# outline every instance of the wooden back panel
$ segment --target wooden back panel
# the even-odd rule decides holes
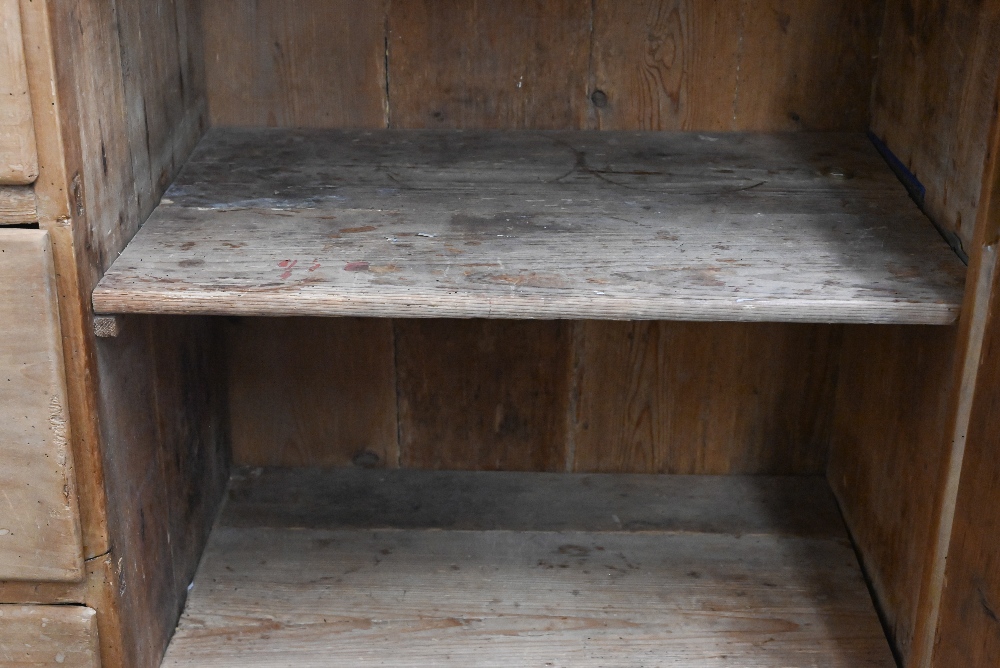
[[[247,320],[230,330],[234,459],[242,463],[281,465],[348,465],[353,461],[416,467],[708,473],[813,473],[823,470],[830,422],[833,370],[840,330],[829,327],[655,323],[625,326],[596,323],[362,323],[323,321],[286,327]],[[652,0],[636,3],[522,0],[512,3],[359,0],[355,2],[208,0],[204,19],[209,107],[212,124],[327,127],[652,129],[663,130],[863,130],[867,124],[869,92],[882,15],[881,4],[857,0],[759,3]],[[359,359],[370,360],[372,373],[335,373],[356,367]],[[348,398],[355,416],[333,420]],[[296,345],[304,337],[294,326],[312,331],[311,346]],[[737,349],[746,364],[725,365]]]

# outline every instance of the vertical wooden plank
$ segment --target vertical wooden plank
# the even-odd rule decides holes
[[[592,100],[596,126],[601,129],[684,130],[726,130],[734,127],[734,93],[737,81],[741,23],[738,0],[713,4],[691,0],[648,0],[622,3],[611,0],[595,0],[593,26],[592,91],[601,91],[603,96]]]
[[[165,510],[169,518],[169,541],[174,565],[174,590],[183,593],[193,578],[229,478],[230,446],[225,367],[225,349],[221,323],[215,319],[156,317],[150,319],[154,370],[155,408],[159,446],[165,454],[162,458],[164,493],[170,501]]]
[[[173,331],[185,341],[158,341],[143,318],[127,322],[123,337],[95,345],[88,306],[91,287],[142,221],[138,192],[150,195],[141,205],[148,209],[167,185],[156,175],[136,184],[136,157],[149,156],[149,176],[162,164],[183,162],[183,147],[197,139],[183,123],[160,134],[146,131],[146,123],[155,123],[159,112],[148,105],[139,116],[133,115],[135,99],[148,94],[140,78],[147,75],[154,88],[171,80],[169,63],[161,70],[133,52],[146,46],[131,30],[176,44],[175,64],[185,68],[183,53],[196,53],[196,45],[183,46],[183,27],[196,19],[183,13],[197,6],[173,4],[167,12],[120,17],[115,2],[45,3],[51,23],[52,82],[46,87],[59,95],[43,107],[54,107],[56,135],[44,141],[50,159],[41,172],[46,186],[39,198],[39,210],[59,240],[66,260],[60,274],[65,303],[74,306],[73,354],[76,366],[73,374],[88,439],[104,457],[90,462],[89,483],[108,493],[107,530],[110,536],[100,557],[108,566],[89,588],[88,599],[95,601],[102,626],[102,650],[115,664],[156,667],[175,623],[200,546],[202,527],[209,524],[220,499],[211,496],[222,484],[211,479],[220,469],[202,463],[217,462],[216,453],[190,451],[209,440],[180,443],[186,438],[212,432],[209,426],[223,424],[219,400],[193,410],[168,370],[177,369],[209,380],[215,372],[197,366],[203,361],[191,349],[212,350],[214,338],[206,331]],[[197,76],[185,80],[187,115],[205,97]],[[192,518],[193,533],[175,530],[187,509],[202,514],[201,526]],[[203,490],[204,500],[186,496],[196,488]],[[34,26],[42,35],[47,24],[37,19]],[[123,68],[129,69],[130,85],[125,86]],[[45,70],[44,51],[35,60]],[[188,375],[183,382],[198,386]]]
[[[203,3],[209,106],[213,125],[288,127],[385,127],[387,110],[385,75],[385,0],[209,0]]]
[[[503,3],[479,2],[471,0],[444,3],[433,0],[395,0],[389,5],[388,75],[389,125],[400,128],[536,128],[565,129],[586,127],[589,102],[587,98],[591,10],[587,0],[520,0]]]
[[[391,319],[254,318],[242,319],[226,328],[229,359],[230,410],[235,463],[256,466],[396,466],[398,462],[395,374]]]
[[[841,0],[835,3],[824,0],[771,0],[751,3],[743,0],[741,4],[743,19],[737,86],[734,101],[734,129],[761,131],[806,129],[816,131],[864,131],[868,125],[870,88],[874,76],[884,2],[865,0]]]
[[[988,141],[991,124],[997,113],[994,103],[1000,69],[1000,4],[973,0],[887,0],[885,22],[873,99],[872,128],[926,188],[924,206],[935,222],[956,235],[956,239],[968,249],[972,247],[976,217],[980,203],[982,166],[989,150]]]
[[[401,466],[408,467],[447,469],[553,471],[565,468],[566,412],[569,393],[569,324],[563,321],[401,320],[395,322]]]
[[[25,185],[33,183],[38,175],[38,161],[22,34],[19,0],[0,0],[0,185]]]
[[[867,124],[869,87],[873,78],[883,3],[864,0],[842,0],[838,2],[779,0],[753,3],[742,0],[703,1],[699,0],[649,0],[629,3],[595,0],[593,28],[593,88],[605,94],[594,110],[597,126],[603,129],[701,130],[864,130]]]
[[[0,658],[4,665],[25,668],[48,666],[59,666],[63,668],[101,668],[101,660],[95,610],[81,606],[50,606],[0,605]]]
[[[79,214],[79,207],[70,205],[72,175],[78,158],[79,139],[73,132],[63,133],[63,128],[76,128],[75,98],[70,92],[75,71],[66,65],[56,68],[56,61],[67,41],[56,39],[51,11],[58,9],[54,3],[21,0],[20,6],[25,54],[39,162],[39,176],[34,185],[39,225],[49,233],[53,251],[66,373],[67,396],[71,428],[69,434],[73,455],[81,518],[86,580],[72,586],[84,595],[65,602],[84,603],[96,611],[103,660],[107,666],[120,665],[123,648],[120,617],[117,602],[120,590],[109,548],[100,436],[96,416],[95,368],[88,309],[80,283],[84,280],[76,254],[84,245],[83,224],[71,225],[69,221]],[[31,583],[13,583],[10,601],[25,600],[24,588],[39,586]],[[55,592],[45,591],[40,594],[47,597]]]
[[[195,0],[145,0],[141,2],[117,2],[117,25],[123,86],[134,186],[140,222],[149,215],[201,136],[207,123],[207,110],[199,2]]]
[[[578,376],[578,397],[575,418],[575,471],[707,474],[815,474],[825,466],[840,328],[828,326],[732,323],[641,322],[631,323],[589,322],[582,324],[584,332]]]
[[[929,621],[927,633],[932,634],[933,647],[928,649],[928,665],[944,668],[955,666],[1000,666],[1000,551],[997,546],[997,537],[1000,533],[1000,462],[996,426],[1000,417],[1000,325],[997,318],[1000,292],[1000,273],[994,273],[987,338],[984,343],[968,428],[945,570],[941,583],[940,618]]]
[[[72,453],[68,438],[69,428],[60,329],[51,252],[47,232],[36,230],[0,229],[0,491],[0,580],[79,581],[83,576],[83,557]]]

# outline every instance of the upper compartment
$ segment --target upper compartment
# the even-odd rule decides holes
[[[97,288],[93,303],[99,312],[141,312],[548,318],[586,318],[928,323],[956,321],[965,270],[865,139],[882,9],[881,2],[715,3],[518,2],[515,8],[487,3],[365,0],[349,3],[303,0],[292,13],[276,0],[212,0],[203,6],[207,98],[214,126],[157,211]],[[655,131],[644,134],[586,134],[580,130]]]
[[[722,320],[946,324],[955,321],[962,296],[963,265],[918,210],[864,136],[838,133],[710,134],[706,133],[213,130],[207,135],[147,223],[108,272],[93,295],[97,312],[360,316]]]

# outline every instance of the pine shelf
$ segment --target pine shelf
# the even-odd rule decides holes
[[[935,324],[955,323],[962,298],[965,267],[913,202],[864,135],[832,133],[692,133],[541,131],[323,131],[210,129],[147,222],[102,279],[92,298],[97,313],[136,313],[406,317],[640,319]]]

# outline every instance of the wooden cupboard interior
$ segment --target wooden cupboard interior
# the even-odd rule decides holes
[[[995,269],[998,10],[971,2],[865,1],[432,2],[428,0],[152,0],[133,3],[55,3],[50,11],[63,101],[76,121],[62,132],[77,168],[73,194],[80,283],[108,336],[95,339],[87,359],[96,381],[108,535],[118,561],[117,630],[101,637],[130,666],[229,665],[319,664],[330,655],[362,665],[412,665],[413,657],[462,665],[491,656],[558,665],[727,665],[893,665],[929,665],[935,651],[947,551]]]

